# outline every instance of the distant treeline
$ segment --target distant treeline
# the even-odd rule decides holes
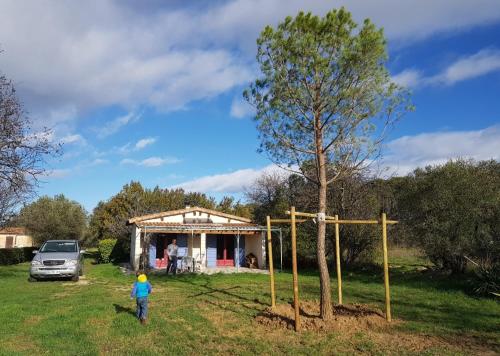
[[[377,218],[385,211],[391,219],[398,219],[400,223],[390,229],[390,243],[420,248],[436,267],[454,272],[464,272],[469,259],[486,266],[498,266],[500,257],[500,163],[493,161],[478,162],[458,160],[443,165],[418,169],[406,176],[383,179],[376,179],[359,175],[341,179],[330,190],[328,198],[328,214],[337,214],[343,218]],[[60,195],[53,198],[45,197],[23,208],[11,224],[22,224],[28,228],[38,242],[51,238],[79,238],[89,245],[96,245],[98,241],[107,238],[117,239],[126,253],[129,248],[131,228],[125,222],[131,217],[162,211],[181,209],[188,205],[209,208],[253,219],[256,223],[265,224],[265,216],[281,217],[293,205],[298,211],[314,212],[318,209],[314,185],[298,175],[287,175],[275,173],[262,176],[247,190],[245,203],[226,196],[219,202],[206,194],[185,192],[181,189],[146,189],[137,181],[124,186],[121,191],[107,200],[99,203],[89,216],[78,202],[71,201]],[[347,265],[372,261],[374,252],[380,243],[380,231],[373,226],[341,226],[341,252],[342,263]],[[315,266],[316,232],[314,222],[306,222],[298,230],[298,251],[300,263]],[[327,252],[329,260],[333,263],[334,249],[333,227],[327,230]],[[287,227],[283,227],[284,264],[290,261],[290,246]],[[279,248],[278,239],[274,239],[275,247]]]

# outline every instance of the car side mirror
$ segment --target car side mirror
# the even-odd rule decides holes
[[[40,251],[38,250],[33,250],[32,253],[34,254],[36,254]]]
[[[81,255],[82,254],[86,253],[86,250],[80,250]]]

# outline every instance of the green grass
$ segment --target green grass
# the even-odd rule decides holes
[[[413,354],[418,352],[428,354],[471,354],[490,350],[492,354],[500,351],[500,303],[492,299],[475,298],[467,294],[467,281],[448,278],[416,271],[414,267],[425,262],[414,256],[394,255],[396,268],[391,269],[392,315],[401,321],[388,331],[364,333],[360,332],[347,336],[337,332],[324,333],[305,331],[298,334],[290,330],[269,330],[256,323],[253,318],[270,303],[268,276],[253,274],[167,277],[160,275],[149,276],[155,290],[150,299],[150,323],[144,328],[134,318],[135,303],[129,299],[130,287],[135,277],[123,275],[114,265],[93,265],[89,259],[86,266],[86,284],[58,281],[31,283],[27,281],[27,264],[0,267],[0,355],[27,354],[74,355],[117,354],[217,354],[221,353],[245,355],[274,354]],[[384,293],[381,272],[377,269],[361,271],[346,271],[343,276],[345,303],[364,303],[383,309]],[[319,281],[316,272],[302,272],[299,278],[301,299],[318,300]],[[291,274],[285,272],[276,275],[278,303],[290,303],[292,299]],[[425,347],[415,349],[413,343],[425,342],[430,339],[435,340]],[[336,280],[332,278],[332,288],[336,287]],[[400,343],[395,348],[394,339]]]

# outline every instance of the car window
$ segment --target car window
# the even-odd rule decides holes
[[[41,246],[40,252],[77,252],[77,246],[75,242],[53,241],[46,241],[42,247]]]

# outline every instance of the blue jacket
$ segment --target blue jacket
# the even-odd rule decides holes
[[[133,286],[132,292],[131,293],[131,297],[135,297],[139,298],[146,297],[152,292],[152,287],[149,281],[144,282],[140,282],[136,281]]]

